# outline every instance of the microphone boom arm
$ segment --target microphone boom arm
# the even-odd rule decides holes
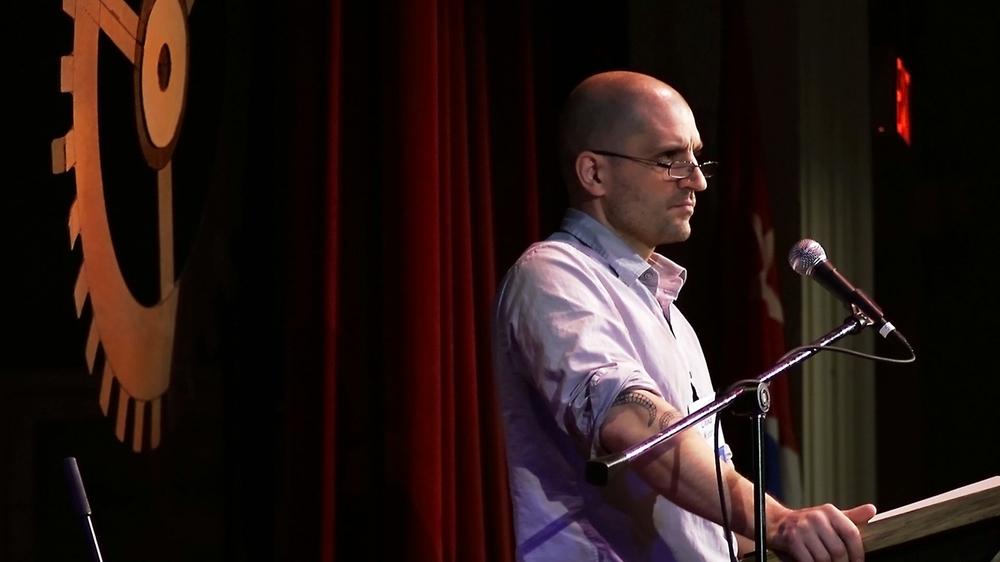
[[[747,390],[748,385],[741,385],[727,392],[710,403],[686,416],[663,431],[621,452],[594,458],[587,462],[585,471],[586,479],[590,484],[602,486],[606,485],[610,477],[630,463],[704,419],[729,407]],[[813,348],[801,351],[780,360],[756,379],[756,385],[750,385],[750,389],[767,383],[787,369],[800,363],[834,342],[871,324],[871,320],[855,309],[855,315],[850,317],[840,326],[814,342]]]

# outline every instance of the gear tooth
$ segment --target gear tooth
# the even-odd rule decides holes
[[[158,397],[151,401],[150,430],[150,447],[154,449],[158,447],[160,443],[161,411],[161,398]]]
[[[70,208],[68,220],[70,243],[70,250],[74,249],[80,234],[80,226],[79,221],[77,201],[74,200]]]
[[[106,417],[109,413],[109,409],[111,390],[113,385],[114,375],[109,363],[106,360],[104,364],[104,368],[102,377],[99,402],[101,409]]]
[[[71,129],[65,136],[54,139],[51,145],[52,159],[52,170],[54,174],[60,174],[65,172],[72,168],[75,164],[75,149],[73,132]]]
[[[133,442],[132,447],[134,452],[141,452],[143,448],[143,440],[144,418],[146,402],[147,401],[135,400],[133,409],[134,413],[133,420]]]
[[[96,322],[92,319],[87,339],[85,352],[88,370],[88,373],[93,373],[93,369],[98,347],[100,343],[100,339],[97,328]]]
[[[82,314],[83,307],[89,292],[89,287],[87,283],[85,272],[86,264],[82,262],[74,289],[74,297],[76,308],[77,317],[79,318]]]
[[[72,54],[70,55],[62,56],[60,60],[60,91],[64,93],[68,93],[73,91],[74,70],[74,58]]]
[[[124,443],[125,441],[126,430],[129,405],[130,398],[123,386],[119,385],[118,404],[118,410],[116,420],[116,435],[119,440]]]

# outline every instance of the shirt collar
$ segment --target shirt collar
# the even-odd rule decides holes
[[[670,302],[677,300],[680,292],[686,281],[687,275],[686,269],[662,255],[654,252],[651,256],[650,261],[651,267],[657,274],[657,284],[659,288]]]
[[[656,286],[664,291],[671,301],[676,300],[687,276],[686,270],[671,260],[655,252],[651,256],[648,261],[639,256],[629,245],[610,229],[589,215],[576,209],[569,208],[563,218],[561,229],[569,233],[603,257],[618,277],[629,286],[650,269],[656,277]]]

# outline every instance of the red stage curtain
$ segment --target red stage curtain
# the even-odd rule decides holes
[[[330,186],[326,193],[326,219],[327,229],[323,249],[324,262],[323,275],[324,307],[322,315],[323,336],[322,421],[321,438],[322,457],[320,483],[321,560],[328,561],[334,559],[335,545],[333,530],[336,524],[336,514],[334,501],[336,474],[335,440],[336,436],[336,380],[337,346],[331,343],[337,341],[339,246],[339,197],[341,122],[342,106],[341,102],[342,12],[340,0],[331,0],[330,43],[329,120],[327,160],[327,180]]]
[[[490,352],[490,316],[496,283],[512,247],[522,248],[538,237],[539,223],[534,115],[526,111],[508,123],[491,122],[491,92],[516,93],[523,109],[533,107],[527,4],[512,5],[505,28],[489,22],[484,6],[471,1],[412,1],[363,7],[333,3],[330,71],[328,173],[325,229],[323,446],[321,559],[370,559],[486,561],[513,560],[513,541],[503,448],[492,380]],[[520,153],[503,153],[503,165],[522,172],[513,184],[494,194],[495,126],[504,128],[503,139],[519,136]],[[492,88],[489,48],[519,57],[519,82]],[[513,212],[516,229],[497,224],[499,216]],[[504,236],[499,242],[494,232],[503,228]]]

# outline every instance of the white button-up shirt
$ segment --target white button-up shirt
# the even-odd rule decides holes
[[[654,491],[630,469],[615,476],[607,487],[595,487],[583,480],[586,459],[603,453],[598,440],[601,426],[616,397],[627,388],[641,388],[658,394],[686,415],[695,401],[715,398],[702,350],[694,331],[674,304],[686,278],[686,270],[655,252],[647,262],[614,233],[588,215],[572,209],[568,211],[560,230],[543,242],[532,245],[508,272],[498,291],[494,321],[494,363],[507,449],[518,558],[529,562],[606,561],[728,560],[722,527],[678,507]],[[711,428],[715,417],[708,418],[700,428]]]

